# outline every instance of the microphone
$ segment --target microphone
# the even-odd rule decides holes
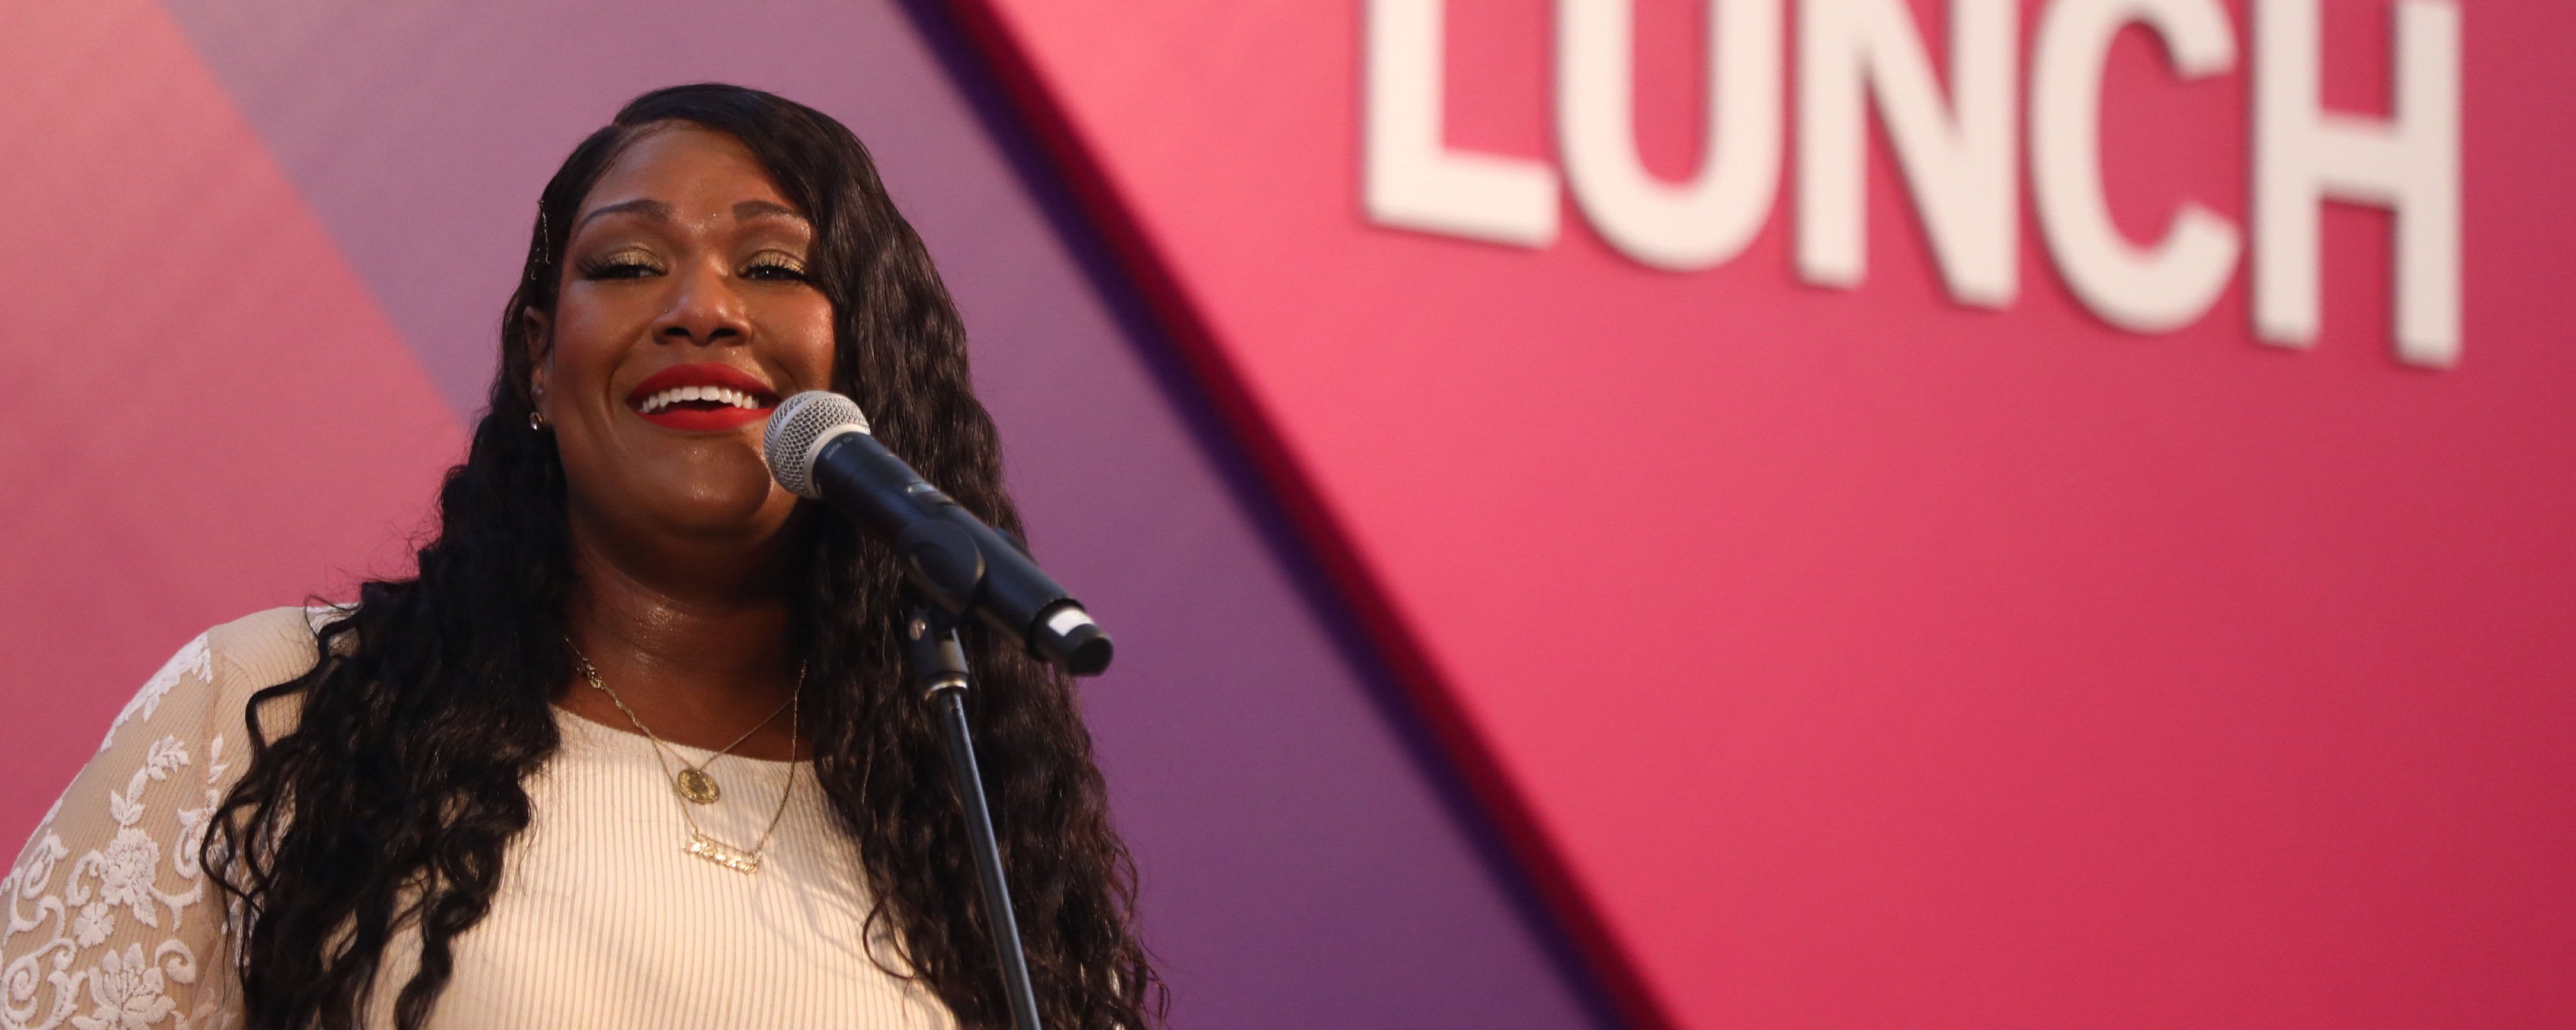
[[[778,484],[801,497],[822,501],[850,516],[866,531],[892,543],[909,580],[931,603],[955,616],[973,611],[1038,657],[1080,676],[1098,675],[1110,664],[1113,643],[1081,606],[1039,568],[1018,542],[984,524],[875,441],[858,405],[838,393],[814,389],[782,401],[768,421],[764,439],[765,460]]]

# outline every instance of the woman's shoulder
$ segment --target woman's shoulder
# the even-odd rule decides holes
[[[177,1013],[182,1025],[210,1025],[232,1011],[222,954],[224,913],[198,863],[225,790],[248,758],[245,712],[257,691],[302,676],[319,660],[318,629],[347,613],[338,609],[279,608],[256,613],[212,628],[188,642],[145,682],[111,724],[97,751],[45,816],[0,882],[0,970],[5,970],[10,996],[0,1010],[0,1026],[34,1015],[37,1025],[89,1024],[76,1013],[93,1001],[110,1025],[142,1025]],[[295,712],[263,710],[263,725],[275,730],[292,721]],[[54,971],[39,982],[40,964]]]
[[[318,636],[323,628],[351,613],[347,608],[319,606],[315,607],[280,607],[253,613],[209,629],[203,636],[209,678],[223,684],[258,689],[292,680],[310,671],[319,660]]]
[[[142,723],[166,730],[177,728],[174,722],[195,721],[201,733],[219,730],[235,722],[256,691],[292,680],[311,670],[319,660],[318,630],[348,613],[343,609],[283,607],[257,612],[211,628],[185,644],[148,678],[113,720],[99,748],[102,755],[110,751],[130,724]],[[193,710],[192,715],[171,718],[164,710],[174,707]]]

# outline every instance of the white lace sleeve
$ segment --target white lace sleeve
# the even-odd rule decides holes
[[[0,885],[0,1030],[134,1030],[163,1027],[216,1028],[236,1023],[221,899],[199,869],[199,848],[220,791],[244,755],[238,699],[226,705],[207,636],[199,636],[153,676],[117,718],[101,748],[47,815]]]

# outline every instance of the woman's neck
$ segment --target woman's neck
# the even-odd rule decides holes
[[[791,608],[776,570],[780,563],[774,554],[682,554],[662,547],[653,562],[621,561],[620,550],[576,530],[574,556],[577,584],[566,615],[571,640],[594,668],[606,690],[594,690],[582,679],[568,685],[563,708],[618,729],[634,728],[607,691],[663,740],[711,749],[721,747],[777,710],[794,689],[800,673],[787,645]],[[789,720],[781,718],[752,734],[735,753],[767,758],[789,757]]]

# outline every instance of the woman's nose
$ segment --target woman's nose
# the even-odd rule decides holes
[[[736,291],[737,281],[724,270],[699,264],[678,275],[671,303],[653,329],[658,343],[712,345],[746,339],[749,331],[742,298]]]

